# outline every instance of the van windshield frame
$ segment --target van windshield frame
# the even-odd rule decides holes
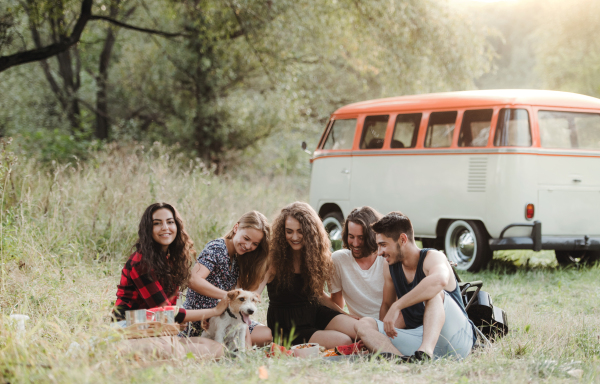
[[[352,150],[353,146],[357,122],[357,118],[349,118],[345,119],[336,119],[332,121],[322,145],[320,149],[325,150]],[[326,147],[330,144],[330,148]]]

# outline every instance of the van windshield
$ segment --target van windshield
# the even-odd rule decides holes
[[[584,113],[553,111],[538,111],[538,117],[540,133],[541,146],[548,148],[583,149],[600,150],[600,115],[592,113]]]
[[[350,149],[352,148],[357,119],[344,119],[342,120],[335,120],[332,126],[323,146],[323,149],[327,150]]]

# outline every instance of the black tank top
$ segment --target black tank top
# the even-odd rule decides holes
[[[423,268],[423,263],[428,251],[433,249],[427,248],[421,250],[419,260],[413,281],[409,284],[402,268],[402,263],[398,262],[389,266],[390,272],[398,298],[403,296],[415,287],[426,277]],[[407,329],[413,329],[423,325],[423,318],[425,306],[422,302],[401,310]],[[466,317],[468,318],[461,296],[458,282],[456,282],[456,287],[452,292],[446,291],[459,306]],[[456,277],[452,276],[456,280]]]
[[[279,307],[296,307],[314,304],[311,301],[311,296],[306,292],[304,276],[301,274],[293,274],[292,284],[288,286],[278,287],[276,279],[266,285],[269,299],[269,305]]]

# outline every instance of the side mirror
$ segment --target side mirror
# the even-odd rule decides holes
[[[303,151],[311,155],[312,155],[312,151],[311,153],[308,149],[307,151],[307,143],[304,141],[302,141],[301,146]]]

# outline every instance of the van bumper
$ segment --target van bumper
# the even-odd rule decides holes
[[[537,220],[532,223],[517,223],[506,226],[502,231],[499,238],[489,240],[489,245],[492,250],[519,250],[524,249],[538,251],[543,250],[563,250],[567,251],[576,250],[600,250],[600,237],[596,236],[591,237],[587,235],[581,236],[541,236],[541,227],[542,223]],[[532,232],[530,237],[504,237],[504,232],[513,227],[532,227]]]

